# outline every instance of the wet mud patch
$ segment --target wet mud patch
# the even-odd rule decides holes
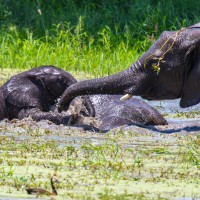
[[[200,198],[200,147],[199,120],[189,120],[176,122],[172,121],[166,126],[122,126],[105,133],[99,133],[92,131],[86,131],[80,127],[69,127],[62,125],[55,125],[48,121],[35,122],[28,118],[22,120],[4,121],[0,122],[0,198],[9,199],[28,199],[37,197],[26,194],[25,188],[38,187],[51,191],[50,182],[50,177],[55,173],[57,174],[61,183],[57,185],[58,196],[54,199],[172,199],[191,198],[196,199]],[[38,199],[50,199],[50,197],[45,196]]]

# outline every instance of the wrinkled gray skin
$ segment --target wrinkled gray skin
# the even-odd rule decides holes
[[[182,29],[178,31],[164,31],[158,39],[147,52],[132,65],[128,69],[107,77],[79,82],[66,89],[59,102],[58,107],[59,112],[68,109],[68,107],[73,98],[80,95],[103,94],[129,94],[139,96],[149,100],[160,100],[181,98],[180,103],[180,107],[188,107],[196,104],[200,102],[200,23],[199,23],[190,27]],[[160,69],[159,73],[155,69],[156,64]]]
[[[166,125],[167,123],[166,121],[161,114],[152,107],[143,101],[139,99],[135,98],[132,98],[126,101],[120,101],[120,99],[121,95],[91,95],[90,98],[91,101],[94,106],[96,115],[95,118],[99,120],[100,124],[99,129],[105,131],[106,131],[119,126],[126,125],[136,124],[137,125]]]
[[[71,124],[76,117],[72,115],[68,116],[64,114],[56,112],[49,112],[51,105],[55,104],[57,100],[68,87],[73,84],[77,82],[75,78],[71,75],[63,70],[52,66],[40,66],[42,67],[35,68],[28,71],[23,72],[12,77],[5,84],[0,87],[0,120],[7,118],[10,120],[14,118],[20,119],[31,116],[34,120],[38,121],[44,119],[51,121],[56,124]],[[94,117],[94,110],[90,101],[87,96],[85,99],[85,105],[87,108],[90,115]]]

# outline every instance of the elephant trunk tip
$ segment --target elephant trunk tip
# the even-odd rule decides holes
[[[57,109],[60,114],[62,111],[67,111],[69,109],[69,106],[70,104],[69,105],[65,104],[63,105],[62,103],[59,103]],[[71,103],[71,102],[70,103]]]

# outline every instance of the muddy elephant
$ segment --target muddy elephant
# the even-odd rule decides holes
[[[67,88],[77,82],[73,76],[64,70],[51,66],[42,66],[18,74],[10,78],[4,85],[0,87],[0,120],[7,118],[11,120],[15,118],[20,119],[30,116],[34,121],[49,120],[56,124],[61,124],[76,125],[86,127],[89,129],[105,131],[122,125],[135,123],[145,125],[149,124],[156,125],[167,124],[166,120],[154,109],[143,101],[134,98],[128,101],[124,102],[119,101],[120,96],[116,95],[111,96],[107,95],[99,95],[85,96],[85,98],[81,98],[81,104],[75,104],[73,101],[71,112],[67,113],[59,113],[55,111],[55,108],[57,100]],[[90,123],[98,121],[98,127],[95,127],[97,123]],[[96,119],[93,118],[96,112]]]
[[[79,82],[66,89],[59,102],[58,108],[59,112],[68,109],[68,107],[73,98],[80,95],[103,94],[120,94],[124,95],[121,99],[128,99],[133,95],[142,97],[149,100],[154,100],[175,99],[180,98],[180,107],[188,107],[200,103],[200,23],[199,23],[192,26],[175,31],[164,31],[146,53],[142,55],[139,59],[128,68],[111,76]]]
[[[31,115],[32,119],[38,121],[44,119],[51,121],[56,124],[72,124],[76,116],[72,115],[68,116],[64,114],[56,112],[49,112],[51,105],[55,104],[57,100],[68,87],[73,84],[77,82],[75,78],[70,74],[63,70],[52,66],[42,66],[18,74],[11,77],[5,84],[0,87],[0,120],[7,118],[10,120],[14,118],[22,119]],[[84,102],[90,116],[94,116],[94,111],[93,106],[90,101],[86,96]]]
[[[113,128],[115,128],[124,125],[165,125],[168,123],[167,122],[161,114],[155,109],[143,101],[143,100],[135,98],[132,98],[126,101],[120,101],[121,95],[91,95],[89,97],[91,101],[94,106],[95,112],[95,118],[100,121],[98,128],[103,131],[107,131]]]

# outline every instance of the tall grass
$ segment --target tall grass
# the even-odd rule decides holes
[[[200,18],[200,8],[197,1],[181,0],[183,1],[145,0],[141,1],[135,0],[124,1],[120,0],[118,1],[80,0],[67,0],[53,1],[37,0],[33,1],[25,0],[14,1],[8,0],[6,1],[0,1],[0,19],[3,23],[0,24],[0,43],[1,47],[0,56],[0,68],[14,68],[25,69],[42,65],[47,65],[51,64],[65,69],[69,71],[89,73],[93,76],[102,76],[106,74],[110,74],[123,69],[127,67],[145,51],[160,34],[164,30],[176,30],[183,26],[187,26],[197,22]]]
[[[112,32],[107,26],[98,34],[98,41],[95,42],[93,37],[88,37],[82,26],[83,22],[81,18],[76,27],[73,27],[74,31],[73,34],[68,24],[54,26],[54,34],[48,35],[44,38],[34,38],[33,33],[27,30],[22,39],[20,35],[20,32],[16,26],[11,26],[9,31],[4,35],[0,35],[1,54],[0,55],[0,68],[17,68],[24,69],[44,65],[56,65],[69,71],[89,73],[93,76],[102,76],[105,74],[110,74],[129,66],[132,62],[138,58],[138,49],[147,49],[148,43],[135,41],[135,48],[130,48],[129,43],[129,34],[127,31],[127,40],[122,40],[117,43],[112,41],[114,37]]]

